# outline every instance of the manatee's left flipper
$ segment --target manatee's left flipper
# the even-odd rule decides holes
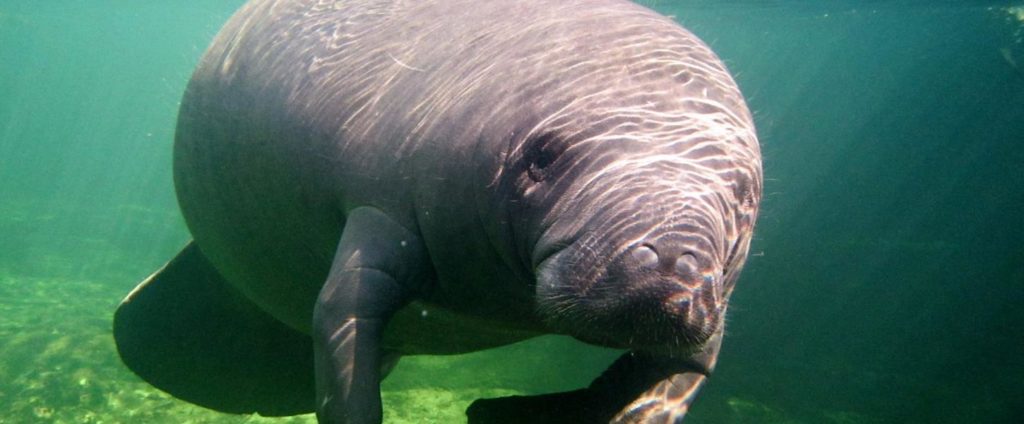
[[[327,280],[320,292],[314,310],[313,331],[317,397],[317,415],[320,423],[381,423],[382,413],[379,389],[384,353],[380,345],[386,325],[395,312],[408,303],[430,280],[426,252],[419,238],[380,211],[370,207],[361,207],[350,212]]]
[[[530,396],[519,396],[477,400],[466,410],[470,424],[507,424],[524,422],[539,423],[680,423],[697,393],[714,367],[721,343],[721,332],[713,336],[702,351],[687,359],[679,359],[634,352],[624,354],[587,388],[569,392]]]

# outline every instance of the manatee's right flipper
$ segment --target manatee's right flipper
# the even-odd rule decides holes
[[[687,359],[670,358],[629,351],[618,359],[587,388],[568,392],[533,396],[517,396],[473,401],[467,412],[470,424],[509,424],[527,422],[541,424],[570,423],[611,423],[676,424],[681,423],[697,393],[714,367],[721,344],[721,331],[710,339],[704,350]]]
[[[686,360],[628,353],[622,357],[604,374],[589,387],[601,393],[610,393],[620,384],[627,386],[626,393],[642,392],[629,401],[627,405],[617,412],[610,422],[616,424],[636,423],[657,424],[681,424],[696,396],[714,369],[721,344],[722,332],[720,329],[709,341],[703,350]],[[625,398],[615,398],[616,406],[620,400]],[[625,382],[617,381],[624,377]]]
[[[315,304],[313,322],[314,354],[316,369],[317,415],[320,423],[341,424],[380,423],[382,418],[380,394],[381,369],[385,354],[380,347],[385,328],[393,315],[419,293],[430,279],[430,268],[425,249],[418,236],[408,230],[377,209],[370,207],[361,207],[351,211],[347,216],[342,236],[335,255],[330,272]]]
[[[129,368],[152,385],[177,397],[218,411],[234,413],[259,413],[266,416],[291,415],[311,412],[314,407],[314,397],[312,341],[309,337],[287,326],[260,309],[227,283],[203,255],[194,243],[190,243],[168,264],[141,283],[124,299],[114,315],[114,336],[120,357]]]

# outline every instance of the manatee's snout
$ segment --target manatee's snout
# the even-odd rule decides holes
[[[643,242],[629,249],[628,257],[634,264],[623,264],[626,271],[625,279],[638,282],[636,293],[628,294],[639,298],[635,300],[639,306],[645,304],[659,304],[661,310],[668,318],[663,325],[677,326],[676,332],[686,333],[693,341],[701,342],[714,331],[723,308],[721,273],[716,271],[709,256],[680,241],[669,239],[661,239],[649,242]]]
[[[617,347],[683,355],[702,347],[721,325],[725,309],[721,269],[708,249],[692,239],[672,234],[634,242],[614,256],[599,270],[581,269],[592,251],[588,242],[581,243],[551,257],[541,268],[538,287],[542,309],[549,314],[548,319],[554,325],[570,330],[569,334],[588,342]]]

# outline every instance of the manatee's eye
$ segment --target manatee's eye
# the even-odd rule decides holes
[[[539,135],[528,140],[524,151],[523,160],[525,165],[525,169],[530,179],[535,182],[540,182],[545,180],[551,176],[551,166],[566,149],[566,143],[555,133],[547,132]]]
[[[741,174],[737,176],[736,183],[734,187],[734,194],[736,199],[746,208],[752,207],[754,202],[754,193],[751,178]]]

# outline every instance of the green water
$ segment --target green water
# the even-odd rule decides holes
[[[735,294],[719,369],[697,401],[688,423],[974,423],[1019,422],[1024,415],[1024,217],[1024,4],[947,2],[655,2],[646,3],[676,18],[709,42],[733,70],[755,113],[765,155],[766,193],[751,259]],[[313,422],[311,417],[274,419],[219,414],[181,402],[147,386],[119,364],[109,330],[112,313],[122,295],[176,252],[189,239],[172,194],[170,155],[177,102],[193,66],[212,36],[240,2],[27,1],[0,0],[0,423],[233,422]],[[406,358],[385,384],[386,422],[461,422],[463,409],[476,397],[563,390],[586,385],[616,354],[554,337],[489,352],[450,358]]]

